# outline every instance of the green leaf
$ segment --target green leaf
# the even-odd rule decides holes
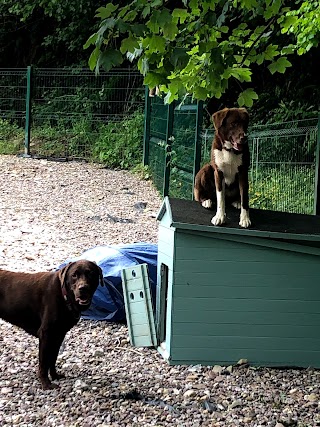
[[[173,18],[180,20],[180,23],[184,23],[186,19],[187,19],[189,15],[187,10],[186,9],[182,9],[176,8],[178,9],[174,9],[172,13]]]
[[[102,52],[101,52],[97,62],[96,67],[98,68],[102,67],[105,71],[109,71],[111,69],[116,66],[118,66],[123,62],[123,58],[120,52],[116,50],[109,48]]]
[[[100,50],[97,46],[92,52],[89,58],[88,63],[90,70],[93,71],[96,66],[98,59],[98,58],[100,54]]]
[[[282,23],[281,24],[282,28],[281,32],[284,33],[288,32],[289,28],[295,25],[298,19],[298,17],[296,16],[286,16]]]
[[[286,70],[286,68],[290,67],[292,64],[288,61],[286,57],[279,57],[276,62],[271,63],[268,67],[268,68],[272,75],[273,74],[276,72],[284,73]]]
[[[273,60],[274,57],[278,55],[279,55],[280,52],[276,49],[278,49],[278,45],[273,45],[271,44],[270,46],[269,44],[265,50],[264,54],[264,58],[268,60]]]
[[[83,46],[84,49],[87,49],[90,45],[95,44],[96,41],[98,37],[98,34],[96,33],[91,35]]]
[[[234,67],[230,67],[225,70],[222,76],[223,78],[227,79],[231,76],[235,77],[237,79],[242,82],[243,81],[247,81],[247,82],[251,81],[251,75],[252,73],[250,69],[246,68]]]
[[[149,15],[151,10],[150,5],[146,5],[148,6],[145,6],[142,12],[142,13],[143,18],[147,18],[145,17]]]
[[[136,11],[131,11],[127,13],[124,18],[125,21],[130,22],[134,21],[135,17],[136,19],[137,13]]]
[[[162,36],[154,35],[148,39],[148,41],[147,45],[150,51],[155,52],[159,52],[161,53],[165,51],[165,40]]]
[[[188,63],[190,58],[188,54],[186,53],[188,49],[184,48],[174,48],[174,49],[170,57],[170,61],[173,66],[178,70],[183,70],[181,69],[185,68]]]
[[[123,55],[126,52],[134,52],[135,48],[139,49],[139,43],[135,37],[130,36],[127,38],[123,39],[121,43],[120,51]]]
[[[118,9],[118,5],[113,5],[112,3],[108,3],[105,7],[101,7],[97,9],[97,14],[94,16],[103,19],[109,18],[110,17],[112,13]]]
[[[207,99],[208,93],[206,88],[198,86],[194,90],[194,94],[197,99],[203,100]]]
[[[178,28],[176,24],[173,22],[169,22],[164,25],[163,30],[164,37],[171,41],[172,41],[175,39],[178,32]]]
[[[256,93],[252,88],[248,88],[239,95],[238,99],[238,103],[240,107],[243,106],[251,107],[253,105],[253,101],[254,99],[258,99],[258,95]]]
[[[163,6],[162,5],[163,1],[161,0],[153,0],[152,4],[151,2],[151,7]]]
[[[158,86],[161,82],[161,76],[157,73],[152,72],[148,72],[145,77],[144,80],[144,84],[150,86],[150,87],[154,87]]]

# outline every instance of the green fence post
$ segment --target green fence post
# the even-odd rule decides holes
[[[195,177],[200,168],[201,162],[202,143],[201,134],[202,130],[203,112],[203,101],[198,101],[197,104],[196,124],[195,137],[194,156],[193,173],[192,194],[192,200],[194,196],[193,192]]]
[[[318,114],[317,135],[316,155],[315,176],[315,183],[314,202],[314,214],[316,215],[320,215],[320,113]]]
[[[27,84],[26,101],[26,105],[25,126],[25,130],[24,149],[24,157],[30,157],[30,132],[31,110],[31,95],[32,73],[32,66],[28,66],[27,69]]]
[[[174,101],[168,105],[167,116],[166,138],[165,157],[164,183],[163,188],[163,197],[168,196],[169,194],[170,177],[171,161],[172,142],[173,134],[174,112],[175,105]]]
[[[151,109],[151,98],[149,95],[149,90],[148,86],[145,86],[145,106],[144,127],[144,131],[143,152],[143,165],[145,166],[149,164],[149,155],[150,135],[150,131]]]

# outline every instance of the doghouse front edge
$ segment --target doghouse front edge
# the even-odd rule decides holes
[[[159,350],[171,364],[233,364],[242,358],[248,359],[251,365],[272,366],[320,366],[320,341],[319,337],[320,317],[319,263],[320,259],[319,239],[301,234],[295,239],[293,234],[274,239],[272,231],[267,233],[237,229],[234,233],[225,228],[193,224],[174,222],[174,199],[166,200],[159,214],[158,267],[158,278],[157,325],[162,344]],[[185,207],[195,209],[194,202],[185,201]]]

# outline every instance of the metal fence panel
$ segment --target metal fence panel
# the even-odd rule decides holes
[[[42,157],[57,157],[90,159],[92,155],[92,146],[100,131],[109,125],[108,134],[124,132],[130,139],[130,129],[125,128],[124,119],[140,111],[143,115],[144,95],[144,88],[142,82],[142,76],[136,71],[121,69],[101,73],[97,77],[90,70],[75,68],[54,69],[38,68],[33,68],[31,86],[31,137],[30,154]],[[26,109],[25,111],[27,89],[26,78],[27,70],[0,69],[0,105],[1,117],[25,127]],[[143,121],[142,119],[141,134],[141,144],[143,136]],[[132,134],[138,130],[132,128]]]
[[[163,195],[168,194],[173,197],[192,198],[193,181],[195,162],[195,144],[198,138],[198,132],[199,104],[187,98],[183,104],[174,103],[169,106],[164,104],[163,98],[157,96],[150,99],[150,127],[148,128],[149,138],[148,164],[151,169],[156,186]],[[169,185],[166,184],[166,179],[169,175]]]

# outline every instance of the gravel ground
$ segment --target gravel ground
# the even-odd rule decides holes
[[[58,366],[67,376],[56,390],[42,391],[36,378],[37,356],[37,340],[0,319],[0,426],[77,426],[81,427],[110,426],[256,426],[290,426],[309,427],[320,426],[320,372],[312,369],[296,370],[255,369],[244,363],[231,367],[169,366],[154,349],[138,349],[130,346],[126,326],[116,324],[83,320],[69,332],[58,360]],[[82,163],[60,163],[4,156],[0,156],[0,268],[18,271],[33,271],[50,270],[66,259],[81,253],[86,249],[101,244],[129,243],[141,241],[157,242],[157,226],[155,215],[161,203],[159,196],[150,183],[142,181],[128,172],[107,170],[97,165]]]

